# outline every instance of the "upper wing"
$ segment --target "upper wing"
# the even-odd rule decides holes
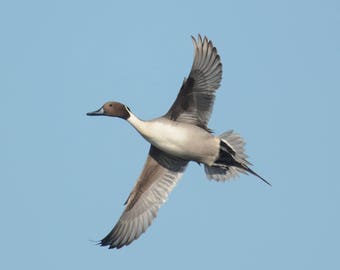
[[[199,34],[197,42],[192,36],[195,52],[194,61],[188,78],[184,80],[178,96],[170,109],[164,116],[172,120],[194,124],[200,127],[207,129],[207,124],[211,114],[215,96],[215,92],[220,85],[222,77],[222,65],[220,61],[220,57],[217,52],[211,41],[209,41],[205,36],[203,40]]]
[[[149,227],[156,216],[159,208],[166,200],[169,194],[176,184],[182,175],[188,162],[184,160],[171,156],[152,146],[141,174],[126,202],[126,207],[118,222],[107,236],[101,240],[101,246],[109,246],[109,248],[120,248],[125,245],[129,244],[136,239]]]

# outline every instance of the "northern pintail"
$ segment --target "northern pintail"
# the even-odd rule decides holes
[[[135,116],[127,106],[117,102],[107,102],[99,110],[86,114],[92,116],[107,116],[118,117],[126,120],[151,144],[149,153],[143,169],[134,187],[125,203],[126,207],[119,220],[110,233],[100,241],[100,245],[112,248],[120,248],[129,244],[136,239],[149,227],[156,216],[159,208],[166,200],[169,194],[181,177],[190,160],[204,164],[205,173],[209,179],[224,181],[236,176],[240,173],[251,173],[270,185],[266,180],[249,168],[250,163],[246,160],[247,156],[244,150],[244,141],[238,134],[232,131],[225,132],[219,136],[214,136],[207,126],[211,114],[215,96],[215,91],[219,88],[222,77],[222,65],[216,49],[211,41],[198,35],[198,39],[192,38],[194,46],[194,60],[189,76],[184,81],[177,97],[171,108],[164,116],[148,121],[144,121]]]

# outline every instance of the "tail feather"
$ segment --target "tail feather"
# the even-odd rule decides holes
[[[271,184],[247,166],[251,165],[251,163],[247,161],[247,156],[244,149],[245,142],[239,134],[235,133],[231,130],[222,134],[219,136],[221,140],[220,145],[220,152],[219,156],[215,162],[212,166],[205,165],[205,171],[208,178],[218,181],[225,181],[229,179],[237,176],[241,173],[245,174],[250,173],[256,176],[269,185]]]
[[[232,130],[225,132],[220,135],[220,139],[232,149],[232,153],[237,160],[240,161],[246,162],[247,164],[252,165],[246,160],[248,157],[248,155],[246,155],[244,147],[245,143],[242,137],[237,133],[236,133]]]
[[[258,174],[247,166],[245,166],[244,169],[248,172],[256,176],[264,182],[270,186],[272,186],[270,183]]]
[[[205,165],[204,167],[206,174],[209,180],[210,179],[215,180],[220,182],[221,181],[225,181],[239,176],[239,173],[243,173],[247,174],[248,173],[238,167],[230,166],[214,166],[216,165],[209,166]]]

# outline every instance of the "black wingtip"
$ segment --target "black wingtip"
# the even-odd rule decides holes
[[[102,241],[100,240],[95,240],[89,239],[89,240],[92,244],[97,246],[100,245],[101,246],[102,245]]]
[[[115,241],[112,241],[111,236],[111,231],[108,235],[98,242],[98,246],[99,245],[102,247],[106,247],[111,250],[112,249],[119,249],[123,247],[124,245],[119,244],[121,243],[115,244],[112,243]]]

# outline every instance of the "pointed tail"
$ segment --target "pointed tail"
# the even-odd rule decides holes
[[[219,136],[221,140],[220,145],[220,152],[219,156],[213,165],[209,166],[205,165],[205,170],[206,174],[209,179],[213,179],[219,181],[223,181],[227,180],[236,176],[240,173],[250,173],[256,176],[267,184],[271,186],[271,184],[266,180],[247,166],[252,164],[247,161],[247,156],[244,149],[245,142],[240,135],[231,131],[229,131],[224,133]]]
[[[256,176],[264,182],[270,186],[273,186],[270,183],[258,174],[247,166],[243,164],[240,163],[240,164],[242,168],[243,169],[248,172]]]

